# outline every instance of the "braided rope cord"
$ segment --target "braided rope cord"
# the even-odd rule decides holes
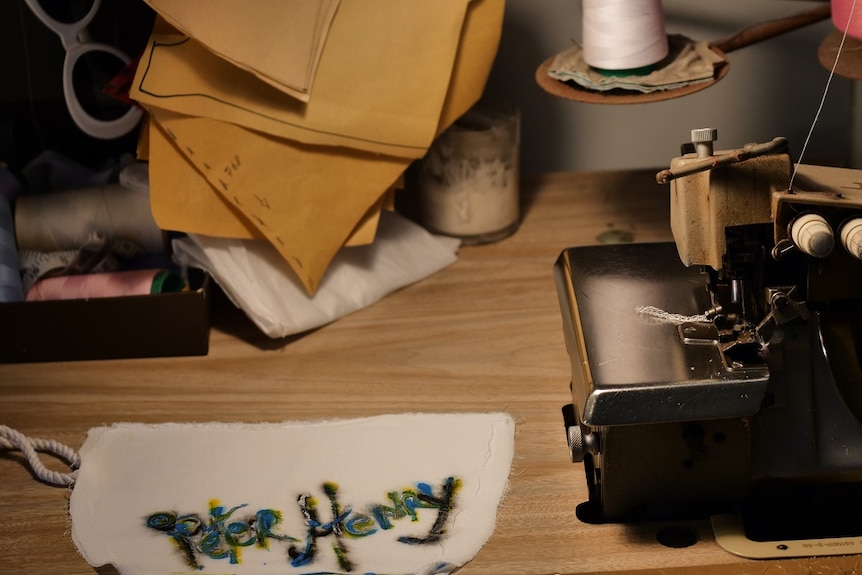
[[[80,462],[80,456],[74,449],[55,440],[50,439],[30,438],[16,430],[4,425],[0,425],[0,448],[13,449],[22,452],[29,466],[38,479],[49,484],[64,486],[70,486],[74,484]],[[41,461],[37,452],[48,453],[68,463],[72,471],[64,473],[48,469]]]

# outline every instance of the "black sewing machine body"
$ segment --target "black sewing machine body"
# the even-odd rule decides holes
[[[701,517],[730,513],[739,517],[749,539],[769,541],[815,537],[857,537],[862,531],[862,265],[846,226],[862,214],[862,172],[801,165],[790,191],[791,166],[785,142],[777,139],[768,147],[708,155],[712,158],[736,157],[702,170],[703,156],[688,154],[674,160],[670,169],[657,176],[671,181],[671,219],[675,243],[592,246],[565,249],[554,266],[567,349],[571,359],[573,403],[563,409],[573,460],[584,462],[590,500],[579,507],[579,517],[588,522]],[[807,237],[797,228],[813,214],[817,220]]]

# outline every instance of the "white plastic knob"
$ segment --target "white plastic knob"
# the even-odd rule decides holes
[[[813,257],[823,258],[829,255],[834,247],[835,241],[834,233],[830,225],[822,216],[815,214],[804,214],[793,221],[790,226],[790,235],[793,242],[801,251]]]
[[[718,130],[713,128],[698,128],[696,129],[692,129],[690,133],[692,142],[694,143],[709,142],[713,142],[717,140],[718,136]]]
[[[717,129],[711,128],[699,128],[691,130],[691,142],[694,144],[696,153],[699,158],[704,158],[712,156],[714,152],[713,144],[718,138],[718,133]]]
[[[839,234],[842,244],[849,254],[858,259],[862,260],[862,218],[854,218],[842,224]]]

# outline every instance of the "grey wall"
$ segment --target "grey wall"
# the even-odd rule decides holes
[[[820,64],[816,53],[821,42],[834,28],[830,20],[729,53],[730,73],[713,87],[693,95],[658,103],[616,106],[580,103],[558,98],[545,92],[533,81],[538,64],[581,39],[581,0],[508,0],[500,49],[485,95],[509,100],[520,106],[522,117],[522,172],[531,173],[554,171],[582,171],[665,166],[679,151],[680,144],[688,140],[691,128],[710,127],[719,129],[718,149],[736,148],[750,142],[768,141],[777,136],[789,137],[793,158],[797,159],[819,106],[830,72]],[[681,33],[695,39],[710,41],[723,38],[753,24],[810,9],[819,3],[789,0],[663,0],[667,33]],[[802,161],[833,165],[850,165],[852,81],[835,76],[820,117]]]

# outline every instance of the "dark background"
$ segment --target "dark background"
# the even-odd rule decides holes
[[[59,36],[39,21],[23,0],[2,0],[0,4],[0,163],[4,163],[16,174],[30,161],[44,150],[56,151],[95,169],[111,159],[135,150],[140,128],[117,140],[97,140],[81,132],[73,122],[66,108],[62,85],[63,64],[65,53]],[[92,40],[115,46],[135,60],[143,51],[152,28],[155,13],[145,4],[137,0],[103,0],[98,12],[88,28]],[[49,12],[76,21],[87,13],[93,0],[42,0],[42,4]],[[112,104],[109,97],[99,105]]]

